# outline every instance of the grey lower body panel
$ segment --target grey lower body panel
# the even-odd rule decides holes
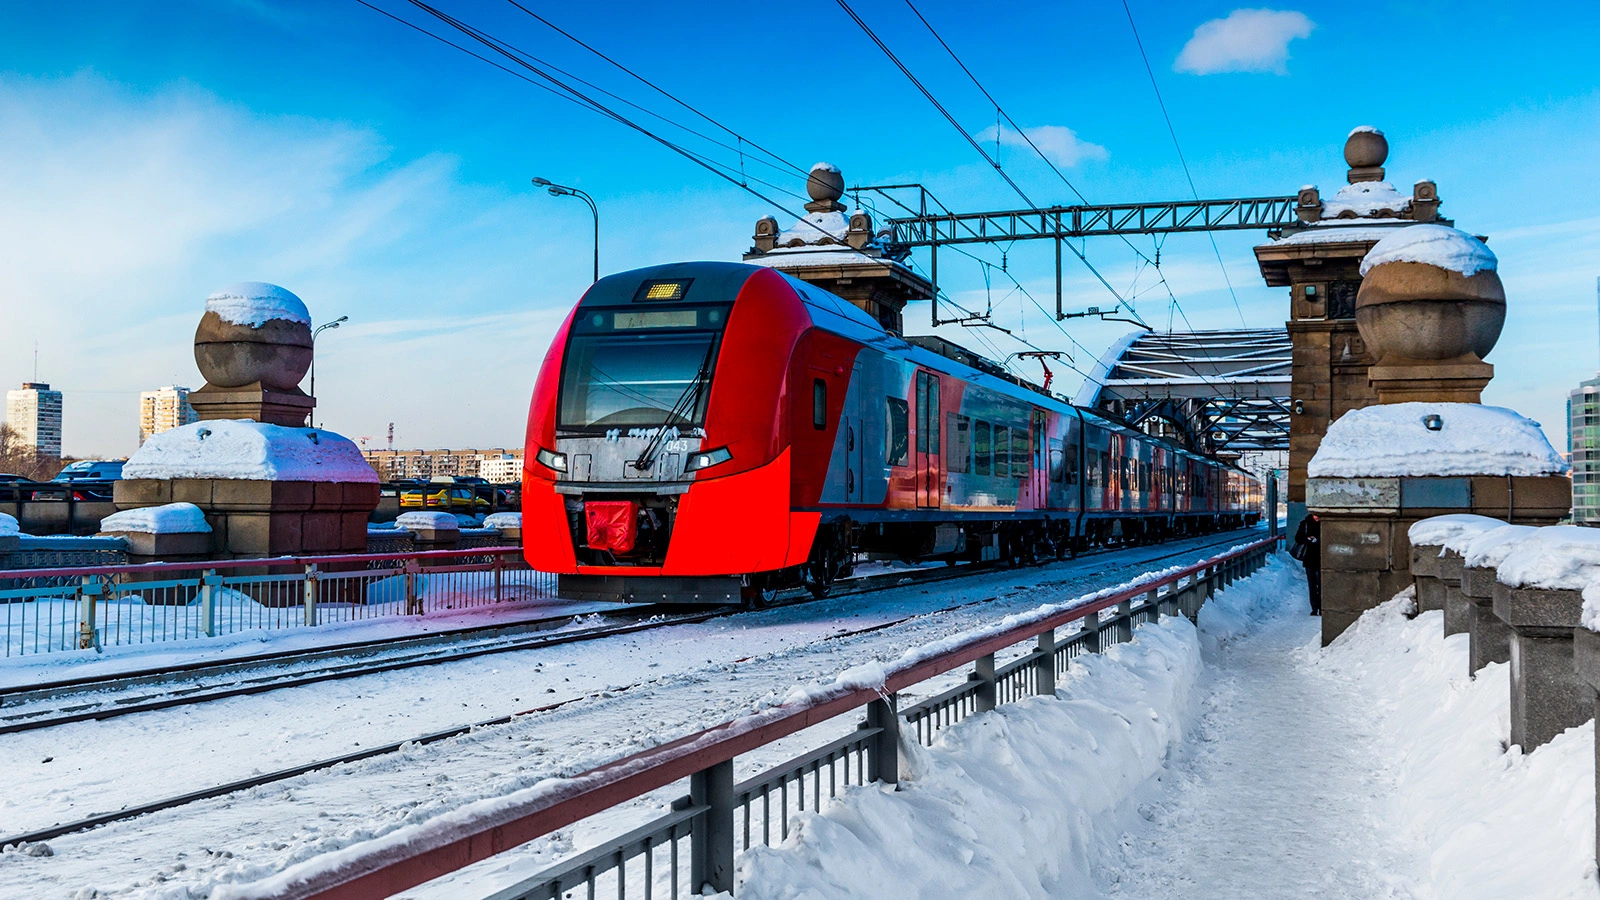
[[[645,603],[716,604],[738,604],[742,602],[741,579],[736,577],[698,576],[691,577],[679,576],[563,575],[558,576],[557,595],[565,599],[574,600]]]

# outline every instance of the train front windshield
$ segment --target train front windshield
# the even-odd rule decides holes
[[[588,314],[576,322],[565,353],[560,392],[558,428],[572,433],[659,426],[695,427],[703,425],[725,308],[650,313],[602,311]]]

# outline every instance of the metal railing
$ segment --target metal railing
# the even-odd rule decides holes
[[[447,816],[376,840],[327,869],[314,859],[251,888],[253,896],[283,900],[376,900],[442,876],[688,777],[690,794],[674,802],[670,812],[624,835],[551,866],[530,879],[492,894],[489,900],[543,900],[602,896],[656,898],[694,896],[704,888],[732,891],[735,851],[785,840],[795,813],[818,810],[846,786],[898,782],[901,728],[912,728],[923,744],[963,717],[1035,694],[1054,694],[1056,679],[1076,656],[1132,639],[1135,627],[1165,615],[1196,616],[1205,600],[1219,588],[1259,568],[1279,538],[1269,537],[1169,574],[1016,619],[1002,630],[982,631],[956,647],[925,656],[911,656],[888,671],[883,685],[838,687],[694,734],[580,774],[525,791],[474,817]],[[855,731],[736,785],[733,779],[735,757],[862,708],[867,715]],[[898,693],[973,663],[968,681],[901,710]],[[995,655],[1032,641],[1022,655],[997,669]],[[1078,626],[1058,642],[1058,630]]]
[[[401,615],[415,615],[555,596],[555,576],[529,569],[519,547],[497,546],[455,550],[43,569],[0,569],[0,657],[211,637],[253,629],[290,629]]]

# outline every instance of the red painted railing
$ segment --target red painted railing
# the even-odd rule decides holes
[[[729,763],[735,757],[891,696],[897,692],[979,660],[989,660],[988,677],[993,678],[992,656],[999,651],[1093,616],[1099,629],[1099,613],[1148,595],[1153,601],[1160,587],[1175,590],[1188,578],[1187,590],[1209,590],[1242,574],[1260,560],[1280,538],[1270,536],[1155,579],[1085,598],[1082,603],[1008,621],[1013,624],[979,632],[960,645],[921,656],[912,655],[889,668],[883,685],[840,686],[690,735],[601,766],[557,784],[531,788],[497,802],[481,802],[338,853],[332,865],[314,859],[230,895],[291,900],[377,900],[437,878],[678,781]]]

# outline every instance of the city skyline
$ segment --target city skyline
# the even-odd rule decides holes
[[[194,383],[190,338],[208,292],[246,278],[279,283],[305,298],[317,324],[348,314],[348,324],[318,340],[318,422],[359,441],[395,422],[403,446],[520,444],[531,387],[551,336],[590,279],[590,214],[580,203],[534,190],[537,175],[590,191],[601,208],[601,273],[677,259],[738,259],[759,216],[779,212],[645,137],[557,99],[358,6],[268,2],[136,12],[105,2],[86,7],[108,27],[83,35],[78,13],[43,7],[20,10],[1,41],[0,130],[13,154],[0,195],[17,214],[1,247],[14,283],[1,305],[18,344],[40,341],[40,375],[65,394],[64,451],[75,456],[124,456],[137,445],[132,401],[142,385]],[[1376,124],[1391,138],[1390,181],[1437,180],[1447,216],[1491,241],[1511,303],[1486,401],[1527,411],[1562,446],[1565,392],[1595,369],[1589,297],[1598,226],[1579,185],[1599,163],[1600,98],[1579,60],[1600,16],[1593,5],[1563,4],[1512,13],[1487,3],[1450,6],[1450,18],[1474,24],[1450,38],[1453,58],[1495,57],[1506,75],[1482,84],[1441,76],[1434,60],[1396,52],[1369,66],[1376,34],[1433,35],[1445,7],[1426,3],[1279,11],[1274,27],[1224,42],[1232,7],[1155,4],[1133,8],[1188,165],[1184,174],[1120,6],[1023,10],[1037,26],[1024,40],[988,21],[951,33],[955,7],[930,3],[924,10],[1025,130],[995,127],[995,111],[905,10],[866,10],[874,26],[1039,203],[1076,200],[1025,144],[1032,140],[1091,201],[1166,199],[1200,196],[1258,196],[1343,183],[1342,139],[1353,125]],[[573,8],[558,23],[802,168],[821,158],[841,165],[848,183],[923,182],[952,209],[1016,206],[1017,197],[842,14],[828,9],[829,50],[860,64],[839,95],[873,97],[875,122],[857,123],[848,102],[795,113],[815,93],[803,83],[769,77],[771,34],[785,33],[781,15],[731,7],[692,19],[643,5],[627,17]],[[1156,327],[1259,327],[1283,322],[1288,298],[1260,283],[1250,249],[1264,234],[1217,234],[1225,275],[1204,236],[1157,241],[1174,308],[1155,274],[1118,241],[1088,242],[1089,259]],[[1087,367],[1128,326],[1076,319],[1064,335],[1008,281],[1012,274],[1041,300],[1054,292],[1047,248],[1016,247],[1003,261],[999,248],[979,250],[996,268],[941,254],[941,286],[967,308],[994,309],[996,324]],[[450,9],[630,98],[666,102],[510,8],[456,3]],[[1075,265],[1065,279],[1071,309],[1115,302],[1089,271]],[[994,356],[1023,348],[1000,332],[944,327],[938,333]],[[686,77],[660,47],[691,46],[712,80]],[[747,174],[799,192],[799,179],[762,166],[747,147]],[[0,357],[0,381],[27,379],[29,358]],[[909,330],[926,333],[926,307],[907,310]],[[280,67],[239,66],[240,46]],[[1066,367],[1055,384],[1070,395],[1079,376]],[[819,52],[794,39],[796,59]],[[1071,58],[1070,77],[1047,60]]]

